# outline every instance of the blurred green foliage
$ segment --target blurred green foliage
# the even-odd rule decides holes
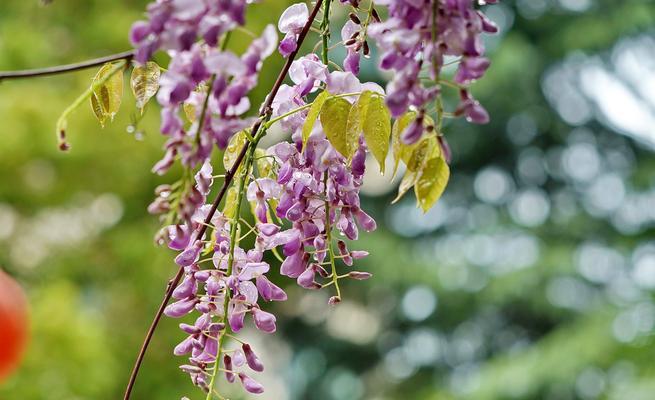
[[[381,229],[363,237],[358,246],[372,253],[356,267],[375,273],[371,281],[345,284],[345,303],[328,310],[324,294],[306,293],[289,284],[290,301],[275,308],[280,317],[280,332],[273,338],[253,338],[268,368],[260,377],[270,390],[261,399],[396,399],[439,400],[452,399],[652,399],[655,388],[652,287],[639,281],[636,271],[654,231],[652,222],[631,230],[615,221],[621,205],[603,216],[587,206],[590,183],[570,178],[556,166],[581,143],[590,144],[602,161],[602,173],[620,172],[626,194],[655,191],[653,149],[621,136],[603,123],[602,113],[585,121],[586,133],[575,132],[544,94],[547,74],[570,56],[610,59],[609,50],[624,37],[652,36],[655,8],[653,1],[573,0],[507,0],[492,15],[504,29],[502,37],[489,39],[493,68],[473,90],[494,117],[490,126],[478,127],[455,121],[447,126],[447,136],[454,150],[453,176],[442,203],[424,217],[417,212],[411,199],[391,208],[391,193],[365,199]],[[175,179],[155,176],[148,171],[162,153],[156,106],[151,103],[138,128],[143,140],[125,130],[137,113],[131,94],[125,96],[120,114],[101,130],[88,107],[82,107],[69,121],[70,153],[58,152],[54,128],[58,114],[88,86],[96,71],[91,70],[52,77],[0,83],[0,262],[27,290],[32,306],[32,342],[21,369],[0,388],[0,399],[119,399],[142,337],[161,298],[168,277],[175,271],[170,252],[151,243],[158,222],[145,212],[155,185]],[[141,16],[147,1],[54,0],[48,7],[35,0],[6,0],[0,3],[0,71],[61,64],[126,50],[129,25]],[[178,371],[172,348],[182,337],[175,321],[164,318],[156,335],[135,388],[134,399],[200,398],[185,375]],[[549,206],[546,218],[530,224],[513,205],[525,188],[541,192]],[[251,11],[249,26],[257,33],[277,16],[288,2],[265,0]],[[486,198],[483,185],[490,166],[512,183],[508,201]],[[282,60],[276,56],[267,61],[253,104],[265,96]],[[545,179],[530,181],[522,164],[530,154],[538,154]],[[582,255],[591,244],[603,249],[590,265]],[[362,69],[366,79],[381,80],[372,63]],[[655,207],[652,194],[636,206],[641,211]],[[504,252],[505,258],[490,264],[483,257]],[[608,280],[596,277],[610,265],[615,270]],[[231,44],[236,51],[245,48],[247,35]],[[629,161],[616,168],[614,153]],[[587,158],[573,167],[583,169]]]

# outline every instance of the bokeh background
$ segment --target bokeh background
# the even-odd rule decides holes
[[[473,91],[493,116],[489,126],[473,126],[457,120],[446,127],[453,150],[452,179],[442,201],[425,216],[416,209],[412,195],[392,207],[394,184],[371,175],[364,204],[378,220],[379,229],[361,239],[357,246],[372,253],[357,268],[374,272],[374,280],[346,284],[344,302],[336,308],[326,307],[327,293],[304,292],[288,281],[289,302],[273,307],[279,318],[279,332],[271,337],[246,331],[268,369],[256,377],[268,387],[262,399],[358,400],[525,399],[571,400],[576,399],[649,400],[655,398],[655,302],[655,24],[655,2],[647,0],[507,0],[487,10],[502,31],[486,40],[493,67]],[[158,221],[144,211],[157,184],[174,180],[177,170],[162,178],[148,172],[161,153],[162,137],[158,134],[156,105],[152,104],[136,129],[129,129],[137,114],[127,87],[122,109],[115,121],[101,130],[86,105],[69,120],[70,153],[58,152],[53,128],[58,115],[90,83],[94,70],[52,77],[0,84],[0,264],[24,286],[31,302],[31,343],[20,370],[0,387],[0,400],[119,399],[138,348],[174,266],[171,252],[152,244]],[[35,0],[0,0],[0,71],[66,63],[126,50],[129,24],[141,17],[146,0],[56,0],[46,6]],[[165,318],[157,332],[136,385],[133,399],[200,399],[170,351],[182,337],[175,320]],[[287,6],[284,0],[264,0],[250,14],[249,27],[257,33]],[[257,98],[266,95],[281,60],[277,55],[267,62]],[[371,61],[363,67],[364,79],[384,82]],[[233,49],[243,49],[247,37],[237,35]]]

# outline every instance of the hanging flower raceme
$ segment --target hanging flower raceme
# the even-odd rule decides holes
[[[461,87],[462,95],[456,116],[464,115],[469,122],[486,123],[489,119],[487,112],[472,96],[467,87],[469,83],[482,77],[489,65],[489,60],[484,57],[484,48],[481,37],[482,33],[495,33],[498,29],[482,12],[474,7],[476,0],[385,0],[376,2],[376,5],[387,6],[389,18],[382,22],[373,22],[368,28],[368,35],[375,39],[381,52],[380,65],[382,69],[394,71],[394,76],[387,86],[388,95],[386,100],[393,117],[400,117],[410,109],[417,110],[422,113],[439,97],[443,78],[442,70],[446,62],[454,60],[459,62],[452,85]],[[416,119],[401,136],[405,144],[415,144],[422,136],[424,120]],[[433,86],[425,85],[422,80],[426,74]],[[442,110],[437,110],[441,119]],[[496,0],[485,2],[496,4]]]
[[[251,108],[247,95],[256,86],[258,74],[263,60],[271,54],[277,45],[277,34],[273,26],[266,27],[261,37],[254,40],[246,52],[240,57],[223,48],[228,33],[245,23],[246,0],[205,1],[195,0],[159,0],[148,7],[148,20],[136,22],[131,29],[130,39],[137,49],[135,58],[137,62],[144,63],[158,50],[166,50],[171,57],[168,70],[161,76],[159,92],[156,98],[162,107],[161,132],[170,138],[166,141],[164,158],[154,166],[153,171],[161,175],[169,169],[178,157],[184,165],[193,167],[207,159],[214,144],[224,148],[232,135],[252,125],[253,119],[242,117]],[[191,126],[186,128],[183,113]]]
[[[377,1],[341,0],[342,6],[349,8],[338,45],[345,47],[343,70],[329,59],[330,1],[324,1],[320,34],[321,56],[312,52],[294,59],[319,10],[309,11],[306,3],[293,4],[278,19],[278,29],[285,36],[280,42],[274,25],[268,25],[240,56],[227,49],[229,34],[245,24],[246,0],[159,0],[148,6],[148,21],[134,23],[130,37],[137,49],[135,60],[143,64],[160,48],[172,56],[168,67],[159,80],[158,101],[161,106],[161,132],[166,136],[165,155],[152,170],[161,175],[179,161],[185,173],[176,184],[158,186],[149,212],[162,215],[163,227],[157,239],[178,253],[175,259],[182,277],[170,295],[174,300],[163,312],[171,318],[195,317],[179,326],[186,336],[174,349],[174,354],[188,359],[180,368],[212,398],[216,380],[222,376],[229,383],[239,382],[247,392],[258,394],[265,390],[256,377],[265,367],[252,345],[233,336],[249,325],[266,334],[277,331],[277,317],[267,310],[266,302],[287,300],[287,295],[270,274],[288,276],[304,289],[332,291],[328,304],[341,302],[341,279],[366,280],[372,273],[352,269],[356,261],[369,255],[366,251],[352,249],[361,232],[376,230],[376,221],[363,209],[360,197],[367,157],[374,158],[384,174],[389,153],[393,154],[394,174],[401,160],[406,166],[398,198],[413,187],[420,207],[426,212],[441,196],[449,177],[450,150],[440,127],[444,116],[463,116],[474,123],[485,123],[489,116],[467,87],[490,67],[479,35],[497,30],[471,0],[381,0]],[[276,51],[289,60],[257,117],[252,115],[249,93],[256,87],[264,59]],[[381,68],[394,73],[385,90],[377,84],[358,79],[361,60],[370,57],[369,36],[378,46]],[[459,106],[451,113],[444,112],[440,91],[445,82],[459,90]],[[264,149],[257,148],[258,142],[275,123],[291,138]],[[210,159],[217,148],[221,151],[226,175],[215,175]],[[215,180],[226,178],[214,205],[207,201]],[[450,82],[442,69],[453,60],[458,64]],[[253,223],[242,217],[242,203],[251,205]],[[383,22],[374,7],[387,7],[389,18]],[[244,246],[250,236],[255,238],[251,249]],[[282,84],[287,71],[290,83]],[[221,197],[225,196],[225,204],[219,209]]]
[[[253,371],[262,372],[264,367],[248,343],[242,343],[242,347],[229,350],[224,349],[228,329],[232,332],[238,332],[244,327],[246,316],[251,315],[254,325],[263,332],[271,333],[276,330],[275,317],[258,306],[259,297],[265,301],[278,301],[287,300],[284,291],[269,281],[265,275],[270,269],[270,265],[262,260],[262,252],[257,250],[245,251],[238,246],[230,247],[230,221],[220,213],[213,217],[215,239],[212,243],[214,250],[213,255],[206,259],[200,259],[202,246],[200,241],[190,245],[179,254],[175,261],[185,270],[184,278],[173,292],[173,297],[176,301],[168,306],[164,312],[167,316],[178,318],[195,311],[200,314],[193,325],[181,323],[179,328],[188,335],[174,350],[175,355],[189,355],[188,363],[181,366],[182,370],[189,373],[194,384],[208,391],[210,382],[206,378],[215,374],[214,370],[223,369],[229,382],[234,382],[234,377],[237,373],[245,389],[253,393],[259,393],[264,390],[256,381],[245,373],[246,366]],[[199,268],[209,260],[214,268],[206,269]]]

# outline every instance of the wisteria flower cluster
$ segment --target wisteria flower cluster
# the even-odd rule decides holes
[[[446,0],[442,1],[424,0],[383,0],[375,3],[388,7],[389,19],[381,23],[372,24],[368,30],[368,34],[375,39],[382,53],[380,60],[380,68],[393,71],[394,75],[387,87],[387,103],[393,117],[399,117],[411,107],[418,110],[419,116],[402,134],[403,143],[410,144],[417,142],[424,132],[423,119],[428,107],[439,95],[441,88],[442,70],[446,57],[458,57],[459,62],[457,72],[454,78],[456,84],[465,85],[483,76],[490,64],[488,59],[484,57],[484,48],[481,36],[482,32],[495,33],[498,29],[481,11],[474,9],[472,0]],[[455,115],[464,115],[469,122],[478,123],[486,123],[489,119],[488,113],[472,96],[465,86],[461,86],[460,94],[461,100]],[[434,85],[427,87],[421,80],[424,70]],[[486,3],[496,3],[498,0],[490,0]]]
[[[179,253],[174,260],[181,270],[170,295],[175,300],[163,310],[168,317],[179,318],[195,313],[195,322],[179,324],[185,336],[173,352],[188,359],[181,368],[208,397],[222,398],[215,385],[221,375],[228,383],[239,381],[249,393],[262,393],[264,388],[253,376],[265,369],[252,346],[236,336],[250,320],[262,333],[276,332],[276,317],[266,310],[266,302],[287,300],[286,292],[274,283],[273,272],[294,279],[302,288],[333,290],[329,305],[341,302],[340,279],[368,280],[372,273],[350,269],[355,261],[368,255],[367,251],[350,249],[361,231],[375,230],[375,220],[362,209],[360,198],[367,156],[376,159],[383,174],[389,152],[393,153],[394,174],[401,160],[407,168],[400,184],[399,197],[413,187],[420,207],[427,211],[441,196],[449,177],[450,150],[442,132],[442,119],[463,116],[472,123],[486,123],[490,116],[471,94],[469,84],[482,77],[489,65],[480,35],[497,31],[474,0],[319,0],[311,9],[302,1],[284,10],[276,27],[268,25],[240,56],[229,49],[230,36],[247,33],[245,17],[250,0],[157,0],[148,6],[146,21],[135,22],[130,33],[141,75],[158,68],[150,59],[159,49],[169,53],[170,63],[157,82],[157,100],[161,107],[161,131],[167,138],[164,157],[152,169],[162,175],[178,162],[184,171],[179,182],[158,187],[149,211],[160,215],[164,225],[157,239]],[[256,87],[264,59],[277,51],[287,61],[264,104],[252,109],[248,93]],[[380,69],[393,72],[385,90],[376,83],[359,81],[361,61],[378,52]],[[279,124],[291,139],[264,149],[257,146],[272,124]],[[443,85],[455,88],[461,100],[455,111],[445,112],[441,98]],[[311,30],[318,32],[320,52],[298,53]],[[348,15],[340,27],[340,42],[330,44],[333,15]],[[212,154],[222,153],[225,175],[215,175]],[[336,46],[343,46],[347,56],[337,64],[328,53]],[[209,200],[215,181],[224,181],[213,204]],[[455,76],[448,76],[443,67],[457,63]],[[244,204],[250,205],[252,219],[243,218]],[[338,14],[330,7],[342,7]]]

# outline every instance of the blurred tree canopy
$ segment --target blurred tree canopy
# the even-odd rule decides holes
[[[252,339],[270,368],[260,377],[270,390],[260,398],[333,400],[448,399],[652,399],[655,392],[654,344],[655,234],[655,4],[649,0],[506,0],[488,10],[502,33],[487,40],[493,64],[485,80],[474,86],[474,93],[489,110],[493,121],[483,128],[454,121],[445,128],[454,153],[451,182],[442,201],[424,217],[410,198],[390,207],[393,185],[382,179],[369,186],[366,202],[381,227],[359,243],[372,254],[357,267],[372,272],[373,280],[345,285],[345,302],[328,310],[325,294],[304,292],[289,284],[290,302],[277,306],[282,317],[278,336]],[[148,172],[161,153],[157,109],[153,103],[134,133],[127,129],[139,115],[128,94],[117,119],[101,130],[89,109],[80,109],[69,122],[71,152],[58,152],[53,128],[58,115],[90,82],[95,71],[0,83],[0,263],[26,287],[32,306],[32,340],[24,365],[0,390],[2,399],[119,399],[141,340],[174,267],[169,252],[151,243],[158,222],[145,212],[155,186],[164,180]],[[56,0],[45,6],[36,0],[4,0],[0,5],[0,71],[59,64],[126,50],[129,25],[141,16],[147,1]],[[176,399],[193,391],[171,350],[182,337],[173,320],[162,321],[134,392],[134,399]],[[288,2],[263,0],[250,15],[249,28],[259,32]],[[266,62],[257,96],[264,97],[282,60],[277,56]],[[370,64],[364,78],[384,81]]]

